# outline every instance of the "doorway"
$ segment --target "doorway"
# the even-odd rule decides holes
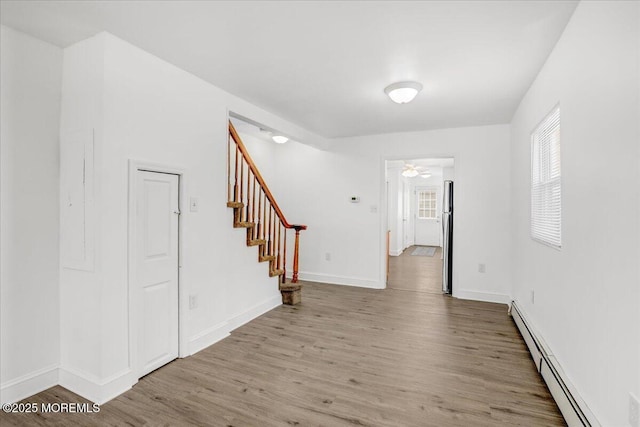
[[[134,191],[132,203],[133,213],[130,241],[132,270],[131,285],[131,305],[135,314],[134,339],[132,343],[135,353],[134,370],[139,378],[179,357],[179,220],[180,178],[178,174],[136,169],[134,179]]]
[[[441,246],[442,237],[441,216],[441,189],[435,186],[416,186],[414,191],[415,203],[416,208],[414,213],[415,219],[415,225],[414,229],[415,237],[415,245],[424,246]]]
[[[443,269],[446,261],[443,250],[444,242],[442,218],[444,206],[443,202],[445,182],[454,180],[454,158],[418,158],[416,159],[390,160],[386,161],[387,216],[388,252],[387,287],[401,290],[436,293],[443,293]]]

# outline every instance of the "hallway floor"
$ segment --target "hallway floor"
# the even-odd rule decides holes
[[[389,272],[388,287],[393,289],[442,294],[442,248],[438,247],[433,257],[423,256],[412,256],[411,254],[417,246],[411,246],[398,256],[391,256],[389,262]]]
[[[143,378],[130,390],[102,406],[99,413],[80,413],[0,414],[0,424],[19,426],[166,426],[348,426],[563,426],[564,422],[533,364],[526,347],[504,305],[460,300],[434,293],[391,289],[377,290],[305,282],[303,289],[303,303],[298,306],[281,306],[237,329],[227,338],[188,358],[176,360]],[[87,402],[78,396],[60,387],[55,387],[25,400],[29,402]]]

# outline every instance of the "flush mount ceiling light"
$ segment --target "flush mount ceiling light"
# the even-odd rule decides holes
[[[283,144],[287,142],[289,138],[281,135],[273,135],[272,138],[273,141],[279,144]]]
[[[420,175],[421,177],[426,179],[427,178],[431,177],[431,174],[428,172],[424,173],[423,173]]]
[[[400,82],[394,83],[386,87],[384,91],[391,99],[393,101],[399,104],[404,104],[412,101],[416,96],[422,89],[423,87],[421,83],[410,81],[406,81],[404,82]]]

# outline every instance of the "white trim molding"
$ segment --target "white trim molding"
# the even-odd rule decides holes
[[[188,344],[188,356],[192,355],[220,341],[230,335],[229,322],[224,321],[204,330],[190,338]],[[180,357],[186,357],[185,355]]]
[[[375,289],[384,289],[386,286],[384,282],[382,284],[380,281],[372,279],[325,274],[309,272],[301,272],[299,274],[299,280],[313,282],[359,287]]]
[[[282,296],[278,290],[278,294],[264,300],[241,313],[231,317],[228,321],[229,327],[229,331],[232,331],[265,313],[281,305],[282,305]]]
[[[67,367],[61,367],[59,370],[59,385],[97,404],[103,404],[130,389],[137,380],[133,375],[132,369],[127,369],[104,379],[100,379],[92,375]]]
[[[483,292],[464,289],[457,290],[454,286],[453,293],[453,297],[461,299],[479,301],[496,303],[505,304],[509,304],[511,300],[510,296],[506,294],[495,293],[489,292]]]
[[[16,402],[31,396],[45,390],[58,384],[58,365],[52,365],[24,375],[4,383],[0,387],[0,400],[2,404]]]

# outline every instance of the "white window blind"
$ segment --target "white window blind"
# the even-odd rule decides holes
[[[561,248],[561,161],[560,138],[560,114],[559,107],[556,107],[538,126],[531,135],[531,234],[532,238],[557,248]]]
[[[418,210],[418,219],[436,219],[436,192],[431,190],[420,190],[418,194],[418,201],[419,205]]]

